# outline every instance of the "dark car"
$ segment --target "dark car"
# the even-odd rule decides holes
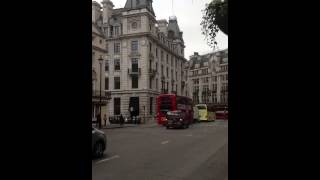
[[[107,147],[107,141],[105,133],[97,129],[92,127],[92,153],[94,157],[102,157]]]
[[[182,111],[177,110],[175,111],[168,111],[166,115],[167,122],[166,125],[167,129],[171,127],[176,128],[188,128],[191,122],[189,122],[188,118],[185,116],[187,115],[186,113]]]

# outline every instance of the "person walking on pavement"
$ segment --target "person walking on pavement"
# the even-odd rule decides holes
[[[101,114],[99,112],[97,116],[97,121],[99,129],[101,129]]]
[[[120,125],[123,126],[124,122],[124,118],[122,114],[120,114]]]
[[[130,117],[132,121],[133,119],[133,114],[134,108],[132,106],[129,108],[130,112]]]
[[[103,119],[105,123],[106,124],[104,124],[106,128],[107,124],[107,119],[106,114],[104,114],[104,118]]]

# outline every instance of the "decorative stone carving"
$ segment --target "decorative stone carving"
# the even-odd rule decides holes
[[[129,17],[127,23],[127,29],[130,30],[140,29],[141,27],[141,17],[139,16],[135,16],[137,17]],[[135,28],[131,27],[134,26],[133,25],[137,27]]]

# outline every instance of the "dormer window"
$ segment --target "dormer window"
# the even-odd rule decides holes
[[[169,31],[168,34],[168,38],[173,39],[174,35],[174,32],[173,31]]]
[[[136,0],[136,4],[137,6],[141,3],[140,2],[139,0]]]

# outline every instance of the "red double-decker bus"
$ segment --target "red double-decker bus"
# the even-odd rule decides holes
[[[156,101],[157,113],[156,119],[158,124],[165,125],[166,123],[166,113],[169,111],[181,110],[187,114],[186,119],[191,123],[193,123],[193,104],[192,99],[184,96],[178,96],[175,94],[161,94],[157,97]]]

